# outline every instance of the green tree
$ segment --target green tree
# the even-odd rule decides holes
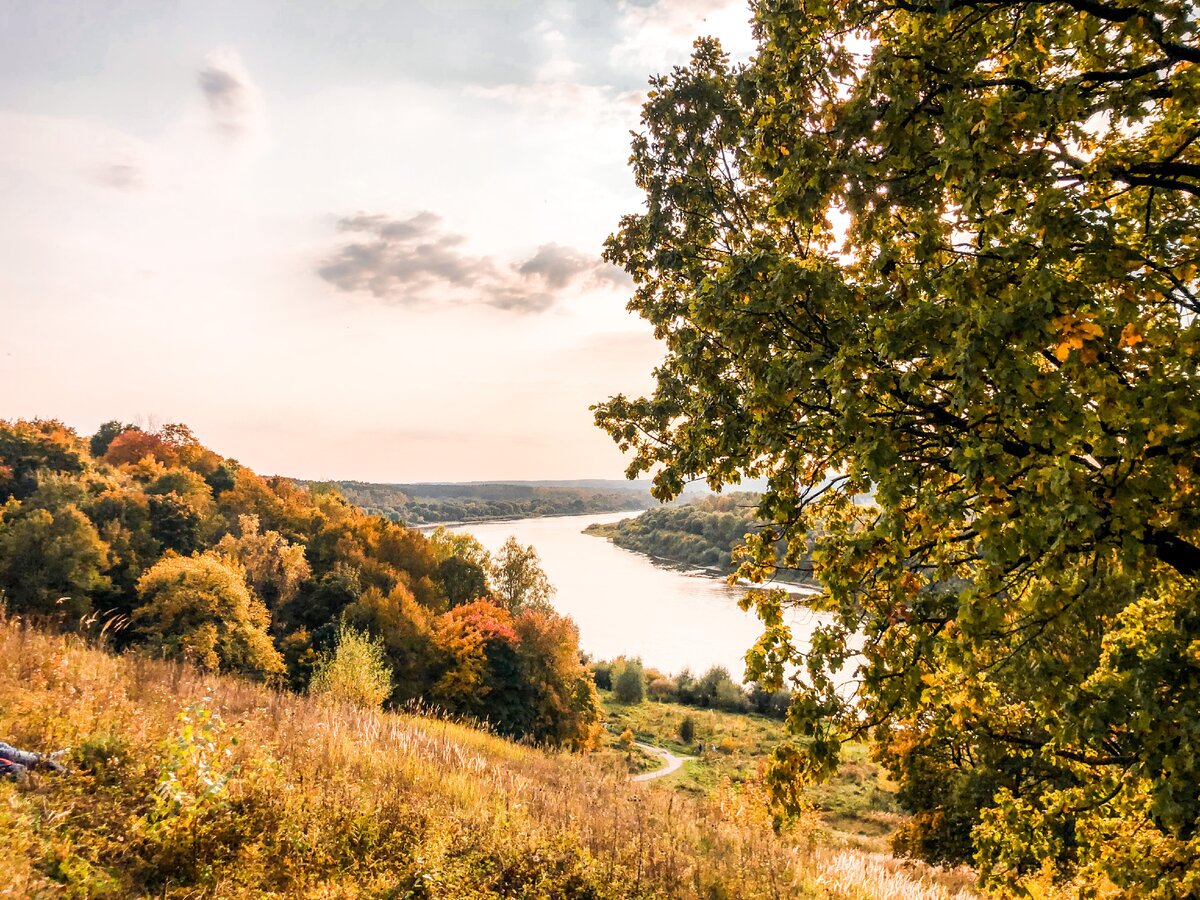
[[[691,715],[685,715],[682,719],[679,726],[678,733],[681,742],[689,746],[695,738],[695,721]]]
[[[75,619],[91,610],[93,595],[107,588],[111,582],[104,573],[111,561],[108,548],[89,519],[74,504],[53,510],[23,507],[18,501],[11,499],[0,510],[0,588],[12,612],[59,616]]]
[[[777,566],[773,538],[786,541],[785,565],[801,568],[808,549],[824,593],[810,604],[832,614],[802,654],[784,620],[785,596],[769,591],[754,599],[766,630],[749,657],[750,676],[774,691],[794,665],[809,676],[794,696],[788,723],[808,738],[775,754],[776,799],[787,801],[796,776],[828,774],[844,740],[873,737],[901,779],[935,765],[996,789],[957,791],[985,882],[1012,892],[1031,877],[1073,877],[1150,897],[1200,891],[1200,671],[1195,662],[1200,580],[1200,371],[1200,46],[1191,3],[842,0],[762,0],[754,10],[759,49],[749,64],[732,67],[714,40],[699,40],[691,64],[653,80],[632,160],[646,208],[625,218],[606,251],[637,283],[630,307],[652,323],[667,352],[650,398],[615,397],[597,408],[597,419],[633,457],[628,473],[654,472],[656,497],[668,500],[699,475],[718,488],[750,476],[769,480],[757,514],[772,526],[748,543],[742,574],[763,580]],[[941,804],[937,791],[912,790],[915,802]],[[853,702],[837,686],[858,668]]]
[[[39,485],[39,472],[48,471],[70,474],[83,472],[87,464],[86,444],[73,431],[56,420],[10,421],[0,420],[0,502],[15,496],[18,500],[28,497]]]
[[[614,695],[618,702],[629,704],[639,704],[645,700],[646,690],[646,679],[641,659],[621,659],[613,668],[612,680]]]
[[[488,591],[486,571],[480,565],[456,556],[452,556],[439,562],[437,574],[451,606],[457,606],[486,596]]]
[[[247,586],[243,570],[237,563],[210,553],[189,557],[167,554],[138,580],[137,588],[141,604],[134,612],[134,621],[149,647],[170,656],[187,659],[210,671],[235,671],[265,675],[283,673],[284,665],[267,632],[271,614]]]
[[[531,609],[547,611],[552,610],[550,603],[555,591],[542,568],[538,554],[532,545],[521,545],[514,537],[510,537],[493,560],[490,574],[496,599],[500,601],[514,614],[526,609]]]
[[[386,652],[382,641],[373,638],[365,632],[344,625],[338,630],[334,652],[323,654],[309,684],[309,692],[338,701],[375,709],[379,709],[392,692],[392,671],[386,660]]]

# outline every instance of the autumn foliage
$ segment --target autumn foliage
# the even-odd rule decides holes
[[[87,440],[56,421],[0,422],[0,594],[9,611],[66,629],[106,627],[116,644],[189,661],[210,671],[239,672],[304,690],[321,662],[332,659],[340,634],[360,634],[383,653],[379,663],[393,672],[386,700],[396,705],[418,700],[450,714],[486,721],[504,734],[562,745],[589,744],[599,710],[590,676],[581,664],[575,627],[542,602],[520,610],[509,601],[492,604],[486,573],[494,569],[485,551],[468,536],[425,535],[353,507],[335,491],[278,477],[264,478],[204,447],[184,425],[168,425],[155,433],[112,421]],[[518,574],[544,584],[533,554]]]

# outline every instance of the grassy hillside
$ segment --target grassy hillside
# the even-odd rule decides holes
[[[729,712],[651,700],[636,704],[620,704],[611,691],[600,691],[607,724],[605,750],[639,771],[655,768],[656,762],[635,748],[630,754],[620,744],[619,735],[628,727],[637,739],[666,748],[679,755],[694,757],[658,784],[683,792],[713,796],[724,784],[754,782],[773,749],[785,740],[784,723],[762,715]],[[831,839],[877,850],[887,848],[887,838],[901,820],[894,788],[881,768],[869,758],[866,746],[851,744],[836,778],[807,789],[818,823],[828,831]],[[686,744],[680,738],[680,725],[685,716],[694,722],[694,740]]]
[[[274,692],[254,683],[131,655],[116,658],[86,646],[81,638],[49,635],[0,619],[0,738],[33,749],[72,747],[70,775],[40,775],[24,785],[0,781],[0,841],[6,847],[0,894],[13,897],[390,897],[394,898],[855,897],[950,897],[959,885],[946,876],[877,854],[815,843],[809,826],[776,836],[749,790],[725,789],[694,799],[651,785],[635,786],[599,757],[541,753],[466,727],[432,719],[321,706],[302,696]]]

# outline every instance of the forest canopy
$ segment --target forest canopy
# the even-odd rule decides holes
[[[772,526],[750,541],[745,576],[769,578],[781,539],[792,567],[808,552],[824,593],[813,602],[832,616],[805,649],[792,641],[778,592],[759,599],[765,634],[750,654],[750,675],[778,685],[798,667],[789,723],[799,740],[775,756],[776,798],[785,808],[795,779],[828,773],[847,739],[871,737],[914,813],[900,846],[936,861],[975,860],[987,885],[1018,893],[1040,880],[1151,897],[1200,893],[1200,430],[1200,45],[1193,2],[763,0],[754,5],[757,54],[734,66],[713,39],[698,40],[691,63],[653,80],[631,161],[646,206],[623,219],[606,250],[637,282],[630,308],[652,323],[667,352],[650,397],[615,397],[597,407],[597,420],[632,457],[629,476],[653,472],[656,497],[668,500],[698,476],[718,488],[748,476],[769,479],[757,513]]]
[[[239,672],[304,690],[317,667],[334,653],[339,636],[359,634],[383,653],[364,677],[385,666],[392,672],[388,700],[397,706],[417,699],[446,713],[485,720],[503,734],[561,745],[588,746],[595,737],[600,708],[591,675],[582,665],[576,627],[544,601],[550,591],[532,548],[519,548],[495,561],[472,537],[441,532],[428,536],[357,508],[328,486],[301,487],[286,477],[263,477],[205,447],[181,424],[153,431],[109,421],[88,439],[55,421],[0,421],[0,602],[10,613],[65,628],[101,630],[120,646],[189,661],[207,670]],[[539,603],[492,582],[500,570],[524,584],[542,585]]]

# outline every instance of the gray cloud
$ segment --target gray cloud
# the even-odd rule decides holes
[[[92,172],[92,176],[95,181],[105,186],[120,190],[136,190],[142,188],[145,183],[145,175],[141,167],[134,165],[121,163],[101,165]]]
[[[555,244],[543,244],[529,259],[506,262],[466,252],[464,235],[447,231],[438,215],[425,210],[403,220],[376,214],[359,214],[340,219],[338,229],[356,236],[318,266],[317,275],[345,292],[366,292],[389,304],[404,305],[481,303],[518,313],[535,313],[547,310],[569,291],[623,283],[624,274],[593,256]]]
[[[572,248],[562,246],[555,243],[541,245],[534,256],[519,265],[516,270],[522,276],[542,279],[549,289],[562,290],[577,281],[593,284],[608,282],[615,285],[629,283],[626,275],[616,267],[605,265],[595,258]]]
[[[229,51],[220,51],[210,55],[197,75],[199,87],[206,103],[213,127],[220,133],[229,138],[239,138],[257,131],[261,122],[261,97],[237,55]]]

